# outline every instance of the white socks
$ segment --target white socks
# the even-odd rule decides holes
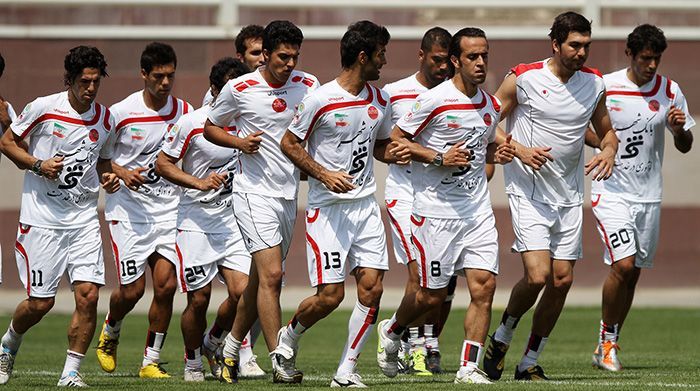
[[[339,366],[335,376],[345,376],[355,372],[357,360],[368,337],[371,333],[377,318],[377,308],[372,308],[364,306],[358,301],[356,303],[348,323],[348,338],[342,354]]]
[[[68,376],[72,372],[79,372],[82,359],[84,358],[84,354],[81,354],[67,349],[67,354],[66,359],[62,373],[61,378]]]

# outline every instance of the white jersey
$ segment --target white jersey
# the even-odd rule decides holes
[[[373,167],[373,150],[376,139],[388,139],[392,130],[391,107],[388,102],[388,98],[382,90],[367,84],[357,96],[352,95],[334,80],[325,84],[313,93],[307,96],[297,109],[297,113],[289,130],[298,137],[306,141],[309,154],[313,159],[327,169],[334,171],[343,171],[353,176],[352,183],[357,187],[346,193],[340,194],[330,191],[320,181],[309,177],[309,192],[308,203],[310,208],[317,208],[340,201],[360,199],[372,195],[376,189]]]
[[[213,95],[211,91],[211,88],[209,88],[205,94],[203,98],[202,105],[201,107],[205,107],[211,105],[214,99]]]
[[[611,177],[605,181],[593,181],[592,194],[615,194],[631,201],[644,202],[660,202],[662,197],[662,179],[661,170],[663,161],[665,130],[667,126],[667,114],[671,106],[675,106],[684,112],[686,117],[685,130],[691,129],[696,123],[689,113],[687,102],[677,83],[663,76],[657,74],[653,80],[640,87],[627,78],[627,68],[604,76],[606,91],[606,103],[612,124],[620,143],[615,160],[615,168]]]
[[[21,204],[20,223],[44,228],[65,229],[83,227],[95,222],[97,218],[97,204],[100,182],[96,167],[98,158],[106,158],[108,138],[112,136],[115,122],[113,117],[105,106],[95,103],[84,114],[78,114],[69,103],[67,91],[38,98],[26,106],[24,110],[11,125],[11,130],[23,139],[29,136],[29,154],[43,161],[58,156],[64,156],[63,169],[58,179],[53,180],[38,176],[28,170],[25,174]]]
[[[479,89],[474,97],[470,98],[457,89],[452,80],[447,80],[430,90],[419,95],[411,111],[399,120],[397,127],[414,136],[414,141],[423,146],[444,154],[454,145],[460,142],[465,142],[464,148],[469,150],[473,157],[469,168],[459,167],[439,167],[429,163],[412,162],[412,181],[414,192],[413,213],[419,216],[452,219],[470,218],[476,215],[492,211],[485,170],[487,145],[495,141],[496,129],[499,119],[500,104],[496,98]]]
[[[206,140],[203,136],[203,128],[210,110],[210,106],[205,106],[193,112],[182,116],[171,130],[170,134],[163,148],[163,153],[182,160],[182,171],[198,178],[206,178],[213,172],[226,175],[227,179],[225,183],[220,189],[203,192],[197,189],[183,188],[180,194],[177,225],[180,230],[195,231],[207,233],[228,233],[238,230],[232,208],[232,183],[237,157],[237,150],[216,145]],[[232,133],[236,132],[235,127],[225,129]]]
[[[583,169],[584,161],[584,136],[596,106],[605,93],[605,89],[601,74],[595,69],[584,67],[570,78],[567,83],[563,83],[548,69],[549,59],[530,64],[521,64],[510,71],[516,75],[517,97],[517,105],[507,118],[507,133],[512,134],[513,139],[528,147],[541,147],[550,146],[554,161],[547,162],[538,172],[526,166],[518,159],[503,167],[507,193],[532,199],[536,201],[556,206],[572,206],[581,205],[583,201],[584,183]]]
[[[10,102],[6,102],[7,104],[7,110],[10,121],[14,121],[15,120],[17,116],[12,105],[11,106]],[[0,125],[0,135],[4,133],[6,129],[5,130],[1,124]],[[0,154],[0,161],[2,158],[2,154]]]
[[[392,112],[391,122],[395,124],[408,112],[410,112],[417,96],[429,89],[422,85],[416,78],[417,73],[408,77],[386,85],[382,89],[389,95]],[[388,175],[386,179],[385,195],[385,199],[390,200],[402,200],[413,201],[413,190],[411,182],[411,165],[404,165],[390,164]]]
[[[220,126],[237,125],[239,137],[244,138],[258,131],[262,131],[260,147],[256,154],[239,154],[240,172],[234,177],[233,192],[250,193],[290,200],[296,199],[299,182],[299,171],[294,165],[280,150],[281,139],[292,121],[296,107],[309,92],[317,88],[319,83],[314,75],[294,70],[284,85],[268,85],[259,69],[250,73],[228,81],[217,98],[209,115],[210,122]]]
[[[133,191],[122,185],[117,192],[106,196],[105,216],[107,221],[129,221],[133,223],[151,223],[175,220],[179,195],[177,186],[157,175],[155,171],[155,161],[169,130],[182,115],[191,111],[191,106],[186,102],[173,96],[169,97],[167,104],[158,111],[147,108],[143,98],[143,90],[134,93],[110,107],[117,123],[111,157],[113,162],[129,170],[141,167],[148,168],[140,174],[147,180],[137,191]]]

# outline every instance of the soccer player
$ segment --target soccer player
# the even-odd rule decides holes
[[[236,37],[235,42],[236,58],[245,64],[250,70],[254,70],[264,64],[264,58],[262,52],[262,37],[264,29],[262,26],[252,24],[242,28]],[[213,100],[213,96],[210,88],[203,98],[202,107],[209,105]]]
[[[223,301],[217,314],[217,319],[223,311],[233,310],[234,314],[224,314],[224,318],[233,318],[238,300],[247,284],[250,267],[250,255],[244,245],[231,208],[232,181],[237,160],[235,150],[214,145],[203,138],[203,127],[211,106],[206,106],[182,116],[170,131],[165,144],[156,161],[156,173],[182,187],[178,209],[176,248],[180,266],[178,279],[181,291],[187,294],[187,305],[181,316],[181,327],[185,344],[184,381],[205,381],[201,357],[203,352],[209,361],[213,374],[218,375],[218,370],[214,355],[218,344],[203,345],[203,336],[206,326],[206,315],[211,293],[211,282],[219,273],[228,289],[228,298]],[[229,57],[220,60],[212,67],[209,78],[211,90],[215,98],[228,80],[249,72],[248,68],[240,61]],[[182,160],[182,169],[175,165]],[[235,132],[235,126],[227,131]]]
[[[447,30],[435,26],[424,34],[418,54],[419,71],[401,80],[385,85],[383,90],[389,94],[392,111],[392,123],[394,124],[412,108],[418,95],[434,87],[450,77],[452,72],[448,53],[451,36]],[[385,191],[385,201],[388,215],[390,220],[394,252],[397,262],[407,266],[408,276],[405,290],[407,294],[415,294],[419,288],[418,269],[411,239],[411,226],[410,221],[413,198],[413,189],[411,183],[411,165],[390,164]],[[448,312],[457,277],[449,286],[453,289],[448,294],[445,305],[434,308],[408,327],[402,336],[402,340],[400,356],[402,369],[419,376],[431,376],[433,372],[441,373],[438,337],[440,327],[441,309],[445,307]]]
[[[204,130],[206,139],[218,145],[241,150],[239,157],[239,172],[233,178],[233,209],[246,246],[253,258],[248,287],[239,301],[232,330],[226,337],[223,353],[224,361],[220,379],[228,384],[236,381],[241,343],[259,314],[263,333],[272,359],[274,381],[287,383],[301,381],[301,374],[293,368],[282,365],[279,354],[275,351],[280,323],[280,294],[283,272],[283,263],[290,245],[296,214],[296,198],[298,189],[299,173],[290,160],[281,153],[279,144],[294,115],[294,109],[309,91],[318,87],[318,81],[313,75],[295,70],[298,61],[303,35],[300,29],[289,21],[274,21],[266,26],[263,36],[263,52],[266,65],[251,73],[230,81],[224,87],[210,112]],[[238,135],[232,135],[222,128],[235,123]]]
[[[87,387],[78,370],[94,334],[99,289],[104,283],[104,267],[97,204],[100,182],[107,192],[115,192],[119,187],[119,183],[107,160],[103,160],[115,123],[109,109],[95,102],[102,77],[107,76],[105,59],[97,48],[84,46],[78,46],[70,50],[64,61],[66,91],[36,99],[27,106],[2,137],[0,150],[21,169],[26,170],[15,253],[19,275],[28,295],[16,308],[9,326],[1,341],[0,362],[0,384],[7,383],[11,375],[14,361],[25,333],[42,319],[54,305],[60,279],[66,273],[74,294],[75,308],[68,330],[68,348],[65,364],[57,386]]]
[[[537,361],[560,314],[573,279],[575,261],[581,257],[583,184],[584,171],[598,181],[608,178],[612,172],[618,139],[612,129],[605,104],[605,87],[600,72],[584,66],[589,53],[591,38],[591,23],[581,15],[573,12],[565,12],[556,17],[550,31],[552,57],[532,64],[520,64],[512,69],[496,93],[502,104],[502,115],[507,118],[507,131],[513,140],[519,160],[503,168],[516,239],[512,249],[521,254],[525,276],[513,287],[507,307],[486,351],[483,368],[490,378],[496,380],[501,377],[505,357],[518,321],[536,303],[539,293],[543,291],[534,313],[532,327],[524,354],[515,371],[515,380],[547,380]],[[583,157],[584,134],[591,121],[601,141],[601,151],[584,166]]]
[[[1,96],[0,97],[0,135],[4,134],[5,130],[8,129],[12,121],[16,118],[16,114],[12,105]],[[0,53],[0,79],[4,73],[5,65],[5,60]],[[0,246],[0,285],[2,282],[2,252]],[[0,159],[1,161],[1,154]]]
[[[662,55],[667,46],[664,34],[658,27],[646,24],[635,28],[628,36],[625,52],[630,66],[604,76],[607,108],[621,145],[616,154],[616,169],[606,182],[594,182],[591,191],[593,211],[605,250],[604,262],[612,267],[603,285],[602,314],[598,345],[593,355],[593,364],[604,370],[619,371],[622,367],[617,356],[619,333],[632,304],[636,284],[642,269],[652,268],[658,240],[662,192],[661,170],[664,152],[665,129],[669,128],[677,150],[685,154],[691,149],[693,138],[691,128],[695,125],[684,96],[677,83],[657,73]]]
[[[379,343],[377,360],[382,372],[389,377],[396,377],[398,342],[406,327],[425,312],[444,303],[451,278],[458,273],[466,277],[471,300],[464,322],[465,336],[460,357],[460,368],[455,377],[455,383],[491,383],[477,366],[487,333],[498,270],[498,249],[497,236],[484,167],[486,162],[506,164],[513,159],[514,148],[506,141],[496,144],[496,129],[500,114],[500,104],[497,99],[479,88],[486,78],[488,62],[488,42],[482,29],[468,27],[460,30],[452,38],[449,48],[450,59],[455,69],[454,77],[419,95],[411,110],[398,121],[392,135],[395,140],[409,142],[413,163],[411,176],[414,192],[411,220],[412,238],[418,257],[418,274],[420,287],[416,293],[407,293],[393,317],[378,324]]]
[[[280,329],[277,351],[290,363],[294,363],[297,354],[298,344],[303,332],[331,313],[342,302],[345,293],[344,284],[348,274],[354,275],[357,283],[357,300],[348,324],[348,338],[336,373],[330,387],[365,387],[355,369],[357,360],[375,322],[382,292],[382,277],[388,266],[386,240],[379,207],[374,198],[376,187],[373,170],[373,156],[385,162],[391,133],[391,107],[385,92],[367,83],[379,78],[380,70],[386,63],[385,55],[390,36],[386,28],[365,20],[351,24],[340,42],[341,63],[342,69],[336,79],[325,84],[304,99],[299,106],[294,120],[282,141],[282,150],[309,178],[309,196],[306,221],[307,261],[311,285],[317,289],[316,294],[302,301],[290,323]]]
[[[119,287],[112,292],[108,313],[99,338],[97,357],[102,369],[110,373],[115,370],[117,363],[116,351],[123,320],[145,293],[146,267],[150,267],[154,294],[148,315],[149,325],[146,344],[139,374],[143,378],[165,378],[170,377],[160,364],[160,355],[172,313],[173,296],[177,288],[175,242],[178,196],[178,188],[155,172],[155,160],[170,126],[192,109],[188,103],[171,95],[175,79],[177,60],[173,48],[165,43],[154,42],[147,45],[141,55],[140,63],[144,89],[136,92],[110,107],[117,124],[110,158],[113,169],[124,185],[116,193],[107,195],[105,215],[109,225]]]

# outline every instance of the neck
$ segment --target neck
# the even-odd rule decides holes
[[[429,81],[428,79],[422,71],[420,71],[416,74],[416,78],[419,83],[423,86],[429,89],[430,89],[434,87],[439,83],[434,83]]]
[[[163,98],[150,94],[147,89],[144,89],[143,94],[143,99],[146,106],[150,109],[155,111],[159,111],[161,109],[166,105],[168,101],[169,95]]]
[[[71,106],[77,113],[82,114],[88,111],[91,107],[91,103],[89,103],[85,104],[80,102],[75,96],[72,91],[68,90],[68,97],[69,103]]]
[[[268,85],[273,86],[277,86],[286,84],[287,80],[287,77],[283,80],[278,79],[273,73],[269,71],[269,70],[266,66],[262,68],[261,67],[260,72],[263,78],[267,83]]]
[[[366,80],[362,76],[358,68],[352,69],[343,69],[339,75],[336,79],[337,82],[340,86],[351,94],[356,96],[365,88]]]
[[[474,97],[478,90],[478,85],[468,82],[463,79],[458,72],[452,79],[453,83],[458,90],[470,98]]]
[[[640,87],[647,83],[652,80],[649,80],[646,81],[640,78],[633,72],[631,68],[628,68],[626,72],[627,78],[631,81],[636,85]],[[653,81],[653,76],[652,79]]]
[[[556,57],[552,57],[546,65],[548,66],[550,70],[562,83],[566,83],[575,73],[577,71],[572,71],[564,67],[561,62],[556,59]]]

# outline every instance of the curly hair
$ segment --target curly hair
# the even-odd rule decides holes
[[[99,70],[100,76],[104,77],[108,76],[106,70],[107,64],[105,59],[101,52],[95,47],[85,46],[81,45],[70,49],[64,60],[64,67],[65,71],[64,76],[64,84],[69,87],[79,75],[80,76],[85,68],[94,68]]]
[[[660,54],[664,52],[667,47],[667,44],[665,36],[662,30],[654,25],[647,24],[643,24],[636,27],[628,36],[626,45],[633,57],[643,50],[645,49],[649,49],[656,53]]]
[[[341,66],[344,68],[349,68],[355,63],[360,53],[365,52],[368,57],[371,57],[377,49],[377,45],[387,45],[390,39],[390,35],[388,31],[384,26],[380,26],[368,20],[363,20],[350,25],[341,40],[340,48],[341,60]]]
[[[215,64],[212,66],[209,78],[210,84],[215,87],[217,91],[221,91],[221,90],[229,79],[235,78],[244,74],[251,72],[250,68],[245,64],[239,60],[231,57],[226,57],[221,59]]]

